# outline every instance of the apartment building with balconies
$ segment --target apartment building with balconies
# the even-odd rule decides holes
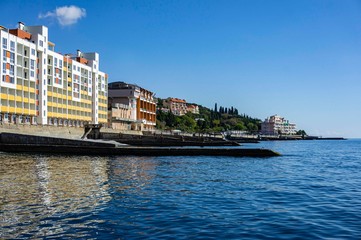
[[[109,106],[108,127],[115,129],[126,130],[139,130],[150,131],[155,129],[156,121],[156,104],[154,100],[154,93],[138,86],[134,84],[130,84],[118,81],[120,82],[113,82],[108,84],[109,94]]]
[[[44,26],[26,26],[20,22],[17,29],[8,29],[0,26],[0,37],[1,41],[0,50],[0,90],[1,94],[0,113],[0,119],[1,123],[75,126],[81,126],[85,123],[107,123],[108,91],[108,78],[107,74],[99,70],[99,54],[95,52],[91,53],[82,53],[79,49],[75,55],[67,54],[63,55],[55,51],[55,44],[49,41],[48,28]]]
[[[273,115],[265,119],[265,121],[261,123],[261,133],[265,135],[280,135],[278,134],[285,135],[289,135],[296,134],[297,130],[296,129],[296,124],[292,123],[289,122],[289,121],[282,117],[277,115]]]
[[[164,106],[169,109],[174,115],[179,116],[185,115],[187,113],[188,109],[186,101],[184,99],[172,98],[170,97],[164,100],[163,101],[163,106]]]
[[[187,112],[190,112],[194,114],[199,114],[199,109],[198,105],[190,104],[188,105],[187,106]]]
[[[149,131],[155,130],[156,122],[156,103],[154,99],[154,93],[146,89],[142,88],[140,88],[140,96],[137,102],[137,109],[138,121],[141,121],[142,125],[142,130]]]

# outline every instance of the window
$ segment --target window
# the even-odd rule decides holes
[[[15,59],[15,53],[12,53],[11,51],[10,56],[10,63],[13,63],[14,65]]]
[[[62,68],[62,60],[59,60],[59,68]]]
[[[31,71],[31,75],[29,76],[34,77],[35,75],[34,71]]]
[[[43,46],[43,41],[41,40],[39,40],[39,44],[42,48]],[[45,115],[45,114],[44,113],[44,115]]]
[[[3,63],[3,73],[6,74],[6,63]]]
[[[35,49],[31,49],[31,55],[34,56],[35,56]]]
[[[78,66],[77,71],[80,71],[80,67],[79,68]]]
[[[2,39],[3,48],[6,49],[7,49],[7,39],[5,38]]]
[[[6,82],[6,77],[7,76],[3,75],[2,80],[4,82]]]
[[[7,56],[7,51],[5,50],[3,50],[3,61],[7,61],[7,57],[6,54]]]
[[[34,70],[35,68],[35,60],[31,60],[31,69]]]
[[[15,51],[15,42],[14,41],[10,41],[10,49],[11,51]]]
[[[10,65],[10,75],[14,75],[14,65]]]
[[[74,64],[73,69],[74,70],[76,70],[76,66]]]
[[[57,58],[54,58],[54,66],[57,67]]]
[[[10,77],[10,83],[14,83],[14,77]]]
[[[24,55],[27,56],[27,50],[24,50]]]

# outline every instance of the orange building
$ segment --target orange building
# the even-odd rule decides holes
[[[154,98],[154,93],[150,91],[133,84],[129,84],[122,82],[113,82],[108,84],[109,92],[109,109],[108,126],[113,129],[132,130],[151,131],[155,129],[156,121],[156,104]]]
[[[154,100],[154,93],[148,90],[141,88],[140,89],[140,96],[137,100],[137,120],[141,122],[143,126],[142,125],[142,130],[154,130],[156,123],[156,104]]]

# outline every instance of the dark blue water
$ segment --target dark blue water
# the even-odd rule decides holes
[[[361,140],[347,140],[345,141],[307,141],[265,142],[255,145],[250,144],[245,147],[264,147],[279,151],[284,156],[264,159],[224,157],[114,157],[109,158],[44,156],[24,155],[0,153],[0,239],[52,238],[71,239],[75,238],[92,239],[157,239],[161,238],[182,239],[323,239],[361,239]]]

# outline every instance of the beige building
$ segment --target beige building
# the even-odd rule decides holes
[[[268,118],[266,118],[264,122],[261,123],[261,133],[267,135],[276,135],[280,134],[285,135],[289,135],[296,134],[297,130],[296,129],[296,124],[292,123],[289,122],[289,121],[282,117],[277,115],[273,115]]]
[[[185,115],[187,113],[188,109],[186,101],[184,99],[172,98],[169,97],[163,101],[163,106],[164,106],[170,110],[174,115],[179,116]]]
[[[163,99],[163,104],[164,108],[160,109],[159,110],[163,112],[171,111],[174,115],[179,116],[185,115],[188,112],[190,112],[194,114],[199,114],[199,109],[198,105],[192,104],[188,104],[184,99],[172,98],[170,97],[164,100]]]
[[[108,85],[109,96],[108,103],[109,101],[108,112],[108,127],[121,130],[135,130],[150,131],[155,129],[156,121],[156,104],[154,100],[154,93],[150,91],[133,84],[129,84],[122,82],[113,82]]]
[[[187,106],[187,111],[192,113],[195,114],[199,114],[199,109],[198,105],[195,105],[191,104]]]

